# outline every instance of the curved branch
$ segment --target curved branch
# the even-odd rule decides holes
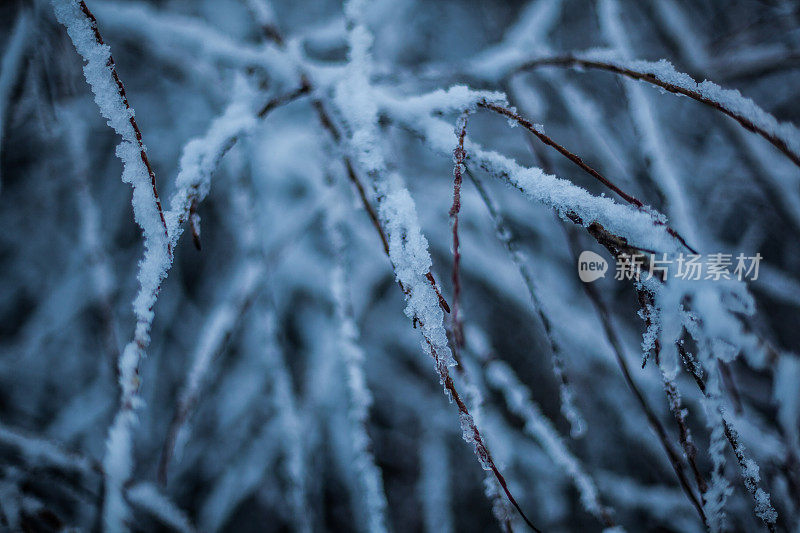
[[[553,140],[542,132],[541,129],[511,109],[487,102],[480,102],[478,106],[505,116],[510,119],[516,122],[530,132],[545,144],[552,147],[583,170],[599,181],[617,194],[628,203],[640,208],[644,206],[643,202],[631,195],[625,192],[586,163],[581,158]]]
[[[625,192],[586,163],[577,155],[551,139],[532,123],[511,109],[488,102],[478,102],[479,107],[498,113],[516,122],[535,136],[545,144],[552,147],[583,170],[620,196],[624,200],[639,209],[645,211],[644,205],[641,201]],[[655,224],[664,226],[667,232],[691,252],[697,254],[696,250],[690,246],[678,232],[660,220],[654,219]]]
[[[123,84],[117,73],[115,63],[112,56],[109,54],[108,63],[108,67],[118,90],[119,95],[125,107],[130,113],[129,121],[133,129],[140,152],[140,157],[146,168],[149,176],[156,207],[167,238],[167,246],[168,252],[171,256],[172,251],[165,217],[163,212],[161,202],[157,190],[155,174],[147,156],[145,147],[142,141],[142,134],[135,119],[127,98],[126,92]],[[102,46],[105,44],[99,30],[96,18],[86,5],[84,1],[80,0],[79,6],[84,15],[89,21],[96,43]]]
[[[669,78],[654,71],[639,70],[613,62],[580,57],[572,55],[539,58],[523,63],[512,71],[510,75],[544,66],[578,67],[602,70],[655,85],[669,92],[688,97],[704,104],[734,119],[746,129],[759,135],[772,144],[792,161],[796,165],[800,168],[800,150],[784,135],[765,125],[756,122],[764,122],[739,110],[740,106],[734,106],[732,102],[725,102],[710,95],[705,91],[699,89],[704,84],[698,84],[687,75],[674,72]],[[776,119],[756,106],[757,111],[775,121],[780,126]],[[754,105],[751,101],[738,95],[744,102]],[[714,85],[717,90],[721,90],[718,86]]]

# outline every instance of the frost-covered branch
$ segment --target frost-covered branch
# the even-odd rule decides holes
[[[798,338],[800,189],[794,58],[800,51],[799,14],[789,2],[749,3],[607,0],[588,10],[562,0],[473,4],[413,0],[295,3],[284,0],[196,0],[191,2],[57,0],[3,5],[0,23],[0,173],[0,380],[0,529],[236,531],[253,529],[392,531],[519,530],[525,519],[544,530],[794,531],[800,522],[800,412]],[[626,255],[642,259],[638,274],[626,271]],[[707,276],[718,261],[729,266],[729,275]],[[735,82],[740,92],[722,88],[702,78]],[[684,266],[702,262],[697,280]],[[647,275],[666,262],[670,275]]]
[[[710,81],[698,83],[688,75],[677,71],[668,61],[651,62],[639,60],[627,60],[618,58],[615,54],[600,50],[582,53],[532,59],[517,67],[515,71],[524,71],[546,66],[556,66],[603,70],[635,80],[655,85],[668,92],[688,97],[714,109],[736,120],[742,127],[759,135],[772,144],[795,164],[800,167],[800,133],[793,124],[779,121],[737,90],[725,89]]]

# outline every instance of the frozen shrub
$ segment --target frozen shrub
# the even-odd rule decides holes
[[[800,287],[800,134],[796,102],[799,10],[792,3],[534,0],[529,3],[401,0],[296,3],[261,0],[127,1],[31,0],[3,6],[0,72],[0,343],[0,530],[383,531],[557,530],[796,531],[800,523],[800,363],[795,353]],[[582,276],[580,257],[592,257],[592,280]]]

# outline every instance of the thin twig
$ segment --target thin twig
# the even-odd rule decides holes
[[[633,378],[624,355],[622,344],[612,323],[610,312],[594,286],[590,283],[580,283],[593,305],[603,327],[607,339],[612,347],[618,365],[628,386],[646,417],[652,429],[657,436],[677,476],[683,490],[697,511],[703,523],[707,526],[707,521],[702,504],[690,486],[684,467],[679,455],[674,448],[664,427]],[[576,260],[579,247],[574,231],[566,230],[571,250]]]
[[[672,445],[664,427],[638,386],[633,379],[624,356],[621,343],[611,322],[610,313],[596,289],[591,284],[581,283],[593,304],[609,341],[614,351],[617,362],[629,388],[636,398],[652,429],[658,438],[677,477],[682,489],[699,514],[703,524],[708,524],[702,504],[693,491],[686,476],[683,463]],[[636,251],[628,244],[626,239],[609,232],[596,221],[586,227],[590,235],[615,256],[623,252]],[[513,255],[514,249],[509,228],[505,225],[480,181],[468,171],[468,173],[493,217],[498,219],[501,223],[497,228],[498,234],[508,236],[503,240]],[[579,247],[574,230],[565,227],[571,251],[576,261]],[[532,288],[532,281],[523,265],[519,264],[520,271],[529,287],[532,298],[537,298]],[[548,169],[551,165],[546,153],[539,153],[534,144],[530,147],[542,161],[543,166]],[[583,221],[576,213],[570,211],[566,213],[568,219],[579,226],[584,226]],[[548,334],[552,339],[549,320],[539,305],[537,307]]]
[[[623,191],[612,182],[586,163],[578,156],[546,135],[532,123],[511,109],[488,102],[480,102],[478,106],[502,115],[516,122],[535,136],[545,144],[552,147],[587,173],[602,183],[630,204],[643,211],[645,210],[644,205],[640,200]],[[660,220],[654,219],[656,225],[664,226],[667,232],[676,239],[693,254],[697,254],[696,250],[690,246],[678,232]]]
[[[458,228],[459,222],[458,216],[461,206],[461,189],[465,167],[466,154],[464,146],[467,124],[467,113],[463,113],[459,120],[460,128],[457,128],[457,145],[454,151],[454,171],[453,201],[449,213],[452,228],[453,250],[452,282],[453,286],[452,329],[454,356],[463,345],[463,331],[459,314],[461,289],[460,274],[460,253]]]
[[[452,378],[444,365],[440,364],[439,359],[432,342],[425,336],[425,340],[428,345],[432,355],[443,379],[443,385],[455,402],[462,417],[468,421],[469,428],[468,429],[471,433],[471,439],[475,447],[476,454],[481,462],[489,467],[506,495],[508,499],[515,508],[523,520],[534,532],[541,533],[541,530],[536,527],[526,516],[508,488],[506,480],[497,467],[493,459],[489,450],[484,443],[482,436],[475,422],[466,405],[461,398],[456,388]]]
[[[133,113],[129,113],[129,121],[135,133],[136,140],[140,150],[140,156],[146,167],[150,179],[157,210],[164,229],[165,236],[167,237],[167,247],[169,255],[172,256],[172,248],[169,242],[169,237],[166,222],[161,203],[157,190],[155,174],[147,156],[145,148],[142,140],[142,134],[134,117]],[[130,106],[128,101],[123,83],[118,75],[113,57],[109,54],[108,65],[121,97],[126,109],[130,111]],[[89,20],[96,42],[100,45],[104,45],[104,41],[99,31],[96,18],[88,8],[83,0],[78,3],[82,11]]]
[[[570,380],[567,373],[563,349],[558,341],[551,321],[537,293],[532,272],[529,269],[515,244],[512,231],[495,205],[482,183],[468,168],[467,174],[478,192],[486,207],[494,224],[496,234],[505,247],[522,278],[525,285],[533,307],[539,318],[550,347],[553,363],[554,373],[559,382],[559,388],[562,412],[564,416],[570,423],[570,433],[573,438],[581,437],[585,431],[586,423],[574,404]]]
[[[752,496],[757,500],[757,493],[758,479],[753,476],[748,459],[745,455],[738,438],[738,434],[729,421],[724,409],[720,405],[717,409],[725,436],[730,445],[740,467],[745,487]],[[713,400],[712,396],[707,387],[703,377],[706,373],[701,363],[688,353],[683,343],[679,341],[675,344],[687,370],[692,376],[699,390],[707,400]],[[769,522],[762,518],[769,531],[773,533],[777,530],[774,522]]]
[[[681,404],[681,398],[674,379],[668,377],[661,365],[660,355],[661,351],[661,343],[656,334],[652,349],[655,362],[661,376],[669,408],[679,428],[679,440],[687,460],[693,473],[702,503],[706,503],[705,494],[707,490],[707,485],[699,470],[696,461],[696,455],[697,451],[692,439],[690,431],[686,421],[686,413]],[[638,299],[646,324],[646,329],[650,330],[655,325],[652,317],[655,306],[654,296],[652,292],[645,289],[639,289],[637,293]],[[647,351],[643,358],[642,368],[644,368],[647,358]]]
[[[456,129],[457,143],[453,153],[454,157],[454,171],[453,200],[449,213],[452,228],[453,242],[453,261],[452,274],[453,292],[450,340],[453,356],[457,363],[456,370],[461,377],[469,382],[469,377],[460,359],[460,351],[464,344],[463,327],[459,315],[461,287],[460,276],[460,249],[458,229],[458,217],[461,207],[461,191],[463,180],[463,173],[468,171],[465,164],[466,156],[464,145],[466,134],[468,113],[464,112],[459,119],[458,125]],[[520,508],[509,492],[504,479],[496,469],[489,453],[484,447],[488,463],[492,466],[492,470],[509,499],[529,526],[536,530],[522,512]],[[476,450],[483,445],[476,425],[472,425]],[[508,531],[512,531],[510,520],[506,519],[501,525]],[[454,387],[451,391],[458,404],[460,400]],[[465,405],[462,413],[469,415]],[[462,406],[459,404],[460,411]]]
[[[746,129],[759,135],[772,144],[792,161],[796,165],[800,167],[800,155],[789,148],[785,141],[774,134],[757,125],[750,119],[736,110],[729,107],[696,91],[661,80],[653,72],[643,72],[624,67],[607,62],[580,58],[573,55],[558,56],[536,59],[525,63],[516,68],[514,72],[530,70],[543,66],[579,67],[603,70],[633,79],[646,82],[657,86],[669,92],[685,96],[702,103],[734,119]]]
[[[388,239],[380,221],[355,170],[352,162],[349,156],[343,154],[342,158],[348,178],[355,187],[361,202],[380,238],[386,256],[390,258]],[[328,132],[334,142],[339,145],[342,141],[342,136],[323,104],[321,100],[315,99],[312,104],[324,129]],[[450,313],[451,309],[436,283],[433,274],[429,271],[425,275],[436,294],[440,306],[445,312]],[[407,295],[407,290],[400,281],[401,288]]]
[[[580,157],[554,141],[533,124],[513,110],[493,103],[486,102],[478,103],[479,106],[503,115],[516,122],[534,135],[545,144],[552,147],[579,167],[613,191],[630,204],[640,208],[644,206],[643,202],[622,190],[609,180],[583,161]]]

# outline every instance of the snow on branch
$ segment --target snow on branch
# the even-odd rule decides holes
[[[143,2],[135,1],[104,1],[97,3],[95,11],[104,24],[114,31],[132,38],[139,44],[149,47],[160,55],[177,59],[181,57],[180,52],[189,53],[197,60],[204,61],[212,60],[223,65],[239,68],[260,68],[271,78],[280,84],[288,84],[296,79],[293,62],[281,51],[273,45],[253,46],[244,44],[226,35],[203,21],[188,16],[164,13]]]
[[[438,297],[426,278],[432,264],[427,241],[420,230],[413,200],[397,174],[388,174],[377,134],[378,107],[370,83],[371,60],[369,50],[373,39],[363,24],[354,23],[348,33],[350,49],[348,74],[336,88],[335,101],[351,130],[350,143],[362,168],[372,179],[378,202],[378,212],[386,229],[390,255],[397,279],[406,289],[406,315],[420,325],[423,338],[423,348],[434,360],[438,375],[448,397],[456,402],[459,410],[464,440],[474,445],[475,452],[483,468],[493,472],[509,500],[532,530],[539,531],[525,515],[510,492],[504,479],[497,468],[472,416],[456,390],[448,369],[455,364],[448,342]],[[350,1],[344,9],[350,19],[358,18],[365,6],[365,2]]]
[[[174,506],[174,504],[163,496],[153,484],[141,483],[128,488],[127,495],[133,505],[134,505],[142,508],[157,518],[161,522],[176,531],[183,533],[190,533],[196,530],[182,510]]]
[[[800,132],[796,126],[790,123],[778,121],[774,116],[761,109],[757,104],[734,89],[725,89],[710,81],[697,82],[687,74],[677,71],[669,61],[662,59],[657,62],[621,59],[616,53],[605,50],[587,51],[557,56],[546,56],[529,60],[516,67],[515,72],[524,71],[546,66],[556,66],[603,70],[636,80],[655,85],[668,92],[690,98],[704,104],[734,119],[746,129],[759,135],[772,144],[796,165],[800,167]]]
[[[5,445],[11,445],[18,449],[27,460],[34,464],[43,463],[57,467],[68,471],[72,471],[84,474],[99,470],[99,465],[84,456],[67,451],[57,444],[0,424],[0,441]]]
[[[606,197],[598,197],[564,179],[546,173],[539,168],[525,168],[512,159],[497,152],[485,150],[479,144],[468,140],[465,144],[467,155],[467,163],[473,162],[486,171],[519,189],[532,199],[553,208],[565,219],[570,213],[578,217],[582,225],[587,226],[596,222],[615,235],[625,239],[630,246],[644,250],[679,251],[681,246],[668,231],[659,217],[629,205],[621,205]],[[452,150],[447,138],[452,137],[452,126],[442,119],[420,113],[416,107],[406,105],[404,101],[382,93],[381,107],[388,117],[417,135],[434,151],[449,157]],[[480,96],[476,95],[475,105],[480,101]]]
[[[499,360],[489,361],[486,372],[488,382],[503,394],[509,409],[524,420],[526,432],[536,439],[550,458],[571,477],[581,496],[581,501],[586,510],[597,518],[608,527],[613,527],[610,511],[600,501],[598,491],[595,483],[570,451],[551,423],[541,412],[538,406],[530,400],[530,394],[517,378],[509,366]]]
[[[559,0],[533,0],[517,5],[491,0],[479,10],[466,3],[352,0],[323,8],[282,0],[198,0],[191,2],[51,0],[58,25],[40,5],[7,6],[0,46],[0,228],[0,346],[0,529],[237,530],[268,517],[268,529],[439,530],[498,527],[503,531],[568,529],[712,531],[793,530],[800,515],[800,359],[796,354],[800,139],[791,87],[797,85],[795,13],[780,1],[757,11],[747,3],[603,0],[592,10]],[[579,261],[590,250],[608,264],[602,278],[586,283]],[[649,92],[644,84],[700,102],[699,109]],[[698,72],[717,80],[738,80],[742,94],[699,79]],[[156,189],[155,167],[169,169],[175,181]],[[643,260],[636,274],[627,276],[625,254]],[[764,262],[740,276],[742,256]],[[697,256],[702,264],[695,280],[684,269]],[[728,277],[708,269],[728,259]],[[185,230],[198,249],[178,245]],[[672,277],[649,271],[667,262]],[[652,52],[669,59],[642,62]]]
[[[344,215],[336,202],[332,202],[328,212],[327,225],[336,258],[335,266],[331,276],[331,288],[335,304],[336,318],[339,325],[338,349],[343,363],[348,394],[348,418],[352,426],[351,437],[355,466],[361,491],[353,498],[364,501],[362,505],[365,511],[367,528],[370,532],[379,533],[388,531],[386,514],[388,505],[384,489],[381,471],[376,464],[372,449],[372,441],[367,430],[369,418],[369,410],[373,402],[372,394],[367,384],[364,364],[366,357],[359,343],[359,331],[353,316],[352,305],[349,297],[346,270],[348,264],[347,256]]]
[[[95,101],[109,125],[123,139],[117,148],[117,155],[123,163],[122,179],[133,186],[133,197],[134,215],[144,234],[146,249],[154,254],[161,248],[162,261],[169,260],[171,253],[167,240],[167,228],[156,187],[155,175],[146,153],[146,149],[123,85],[117,73],[109,45],[105,44],[99,32],[96,19],[83,1],[69,0],[53,0],[56,17],[65,27],[76,49],[85,61],[84,75],[95,96]]]

